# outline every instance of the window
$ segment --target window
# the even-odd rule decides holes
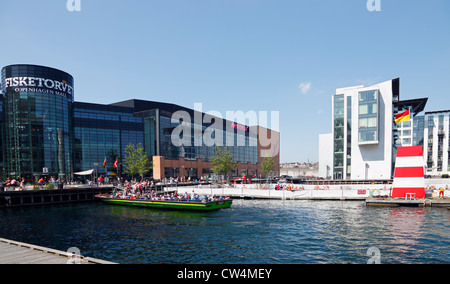
[[[343,179],[344,175],[343,173],[344,169],[343,167],[344,161],[344,117],[344,95],[335,95],[334,98],[334,163],[333,161],[334,167],[334,179]]]
[[[443,131],[444,129],[444,115],[439,115],[438,119],[439,123],[439,131]]]
[[[347,100],[347,155],[346,153],[347,159],[347,164],[346,175],[347,179],[351,179],[351,149],[352,135],[351,131],[352,131],[351,127],[352,121],[352,97],[348,95]]]
[[[368,128],[377,127],[377,119],[376,117],[372,117],[370,118],[361,118],[359,121],[359,127],[362,128]]]
[[[371,91],[365,91],[359,93],[359,112],[358,116],[359,120],[359,144],[378,144],[378,104],[378,96],[379,98],[378,90],[373,90]]]
[[[433,116],[429,116],[428,119],[428,128],[434,128],[434,118]]]

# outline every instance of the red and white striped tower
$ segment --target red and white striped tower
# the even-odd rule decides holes
[[[405,198],[407,193],[416,193],[416,198],[421,199],[425,198],[425,188],[424,169],[423,150],[422,146],[414,146],[412,147],[399,147],[397,150],[397,154],[393,187],[392,198]]]

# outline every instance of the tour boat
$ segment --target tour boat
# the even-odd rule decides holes
[[[129,206],[142,207],[154,209],[177,210],[200,211],[211,211],[218,210],[231,207],[232,203],[232,199],[227,199],[211,201],[207,202],[187,201],[156,200],[143,199],[139,199],[121,198],[111,197],[111,195],[98,195],[95,197],[102,201],[109,204]]]

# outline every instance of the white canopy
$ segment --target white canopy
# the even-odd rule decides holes
[[[91,175],[94,171],[94,169],[90,170],[82,172],[74,173],[74,175]]]

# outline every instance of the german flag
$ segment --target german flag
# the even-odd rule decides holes
[[[395,122],[396,124],[401,123],[407,121],[411,120],[410,119],[410,111],[408,108],[408,110],[395,116]]]

